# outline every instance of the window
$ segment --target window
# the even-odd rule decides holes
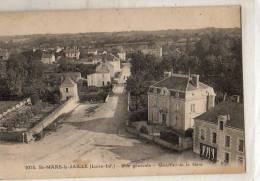
[[[226,136],[225,139],[225,147],[230,147],[230,136]]]
[[[179,92],[176,92],[175,95],[177,97],[179,97]]]
[[[219,129],[222,130],[223,130],[224,125],[223,121],[219,121]]]
[[[195,112],[195,104],[191,104],[191,112]]]
[[[65,91],[68,93],[68,89],[67,87]]]
[[[200,136],[201,140],[205,140],[205,131],[206,130],[202,129],[200,131]]]
[[[226,152],[225,153],[224,158],[224,162],[227,163],[229,163],[230,158],[230,154]]]
[[[217,143],[217,133],[213,132],[212,135],[212,143]]]
[[[238,151],[243,152],[244,152],[244,140],[240,139],[239,138],[238,145]]]

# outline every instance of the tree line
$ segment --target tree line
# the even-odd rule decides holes
[[[136,109],[145,107],[147,103],[147,90],[151,84],[159,80],[163,79],[163,71],[173,71],[176,73],[193,74],[199,74],[201,81],[213,87],[217,95],[216,99],[217,103],[223,100],[224,94],[226,98],[233,95],[239,95],[241,99],[239,100],[243,100],[242,52],[241,36],[234,36],[233,34],[229,34],[222,32],[212,32],[207,34],[203,34],[196,43],[191,43],[189,35],[186,39],[186,42],[184,46],[171,48],[172,47],[167,47],[168,52],[160,59],[156,58],[151,55],[146,56],[140,53],[134,53],[130,56],[132,65],[131,70],[132,75],[127,82],[127,89],[131,94],[136,104]],[[178,48],[182,53],[177,53],[174,51]]]

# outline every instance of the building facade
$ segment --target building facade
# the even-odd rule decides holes
[[[105,72],[101,73],[102,72],[99,72],[95,73],[88,75],[87,79],[88,81],[88,86],[103,87],[111,84],[111,79],[110,74],[109,72]]]
[[[217,105],[205,113],[195,118],[193,137],[193,151],[198,154],[202,157],[210,160],[214,162],[218,162],[222,164],[245,164],[245,144],[244,125],[243,104],[235,102],[224,102]]]
[[[114,74],[113,68],[110,64],[101,62],[101,64],[96,67],[96,72],[87,76],[88,86],[103,87],[108,85],[111,84],[111,74]]]
[[[41,62],[45,64],[51,64],[55,62],[55,58],[54,54],[48,53],[43,53],[41,58]]]
[[[69,76],[64,76],[62,82],[60,86],[60,91],[61,101],[65,101],[69,99],[70,98],[75,98],[76,102],[77,101],[79,100],[78,91],[77,83],[72,80]]]
[[[68,49],[64,50],[65,56],[65,57],[70,59],[74,59],[78,60],[80,56],[80,50],[76,48],[72,49]]]
[[[163,52],[162,47],[156,47],[152,48],[147,48],[141,49],[141,52],[146,55],[146,54],[150,54],[160,58],[161,57],[162,57]]]
[[[4,49],[0,49],[0,60],[4,60],[4,61],[9,59],[10,54],[8,50]]]
[[[194,122],[193,118],[205,112],[212,107],[214,107],[215,98],[215,94],[213,88],[199,81],[199,75],[194,75],[172,74],[172,75],[156,83],[149,88],[148,95],[148,123],[163,125],[179,132],[184,132],[188,129],[193,127]]]

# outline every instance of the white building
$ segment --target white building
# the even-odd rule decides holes
[[[51,53],[43,53],[41,58],[41,62],[45,64],[51,64],[55,62],[55,55]]]
[[[65,54],[66,59],[67,58],[74,59],[78,60],[79,59],[80,53],[79,49],[73,48],[75,49],[68,49],[64,50]]]
[[[74,82],[70,77],[66,76],[63,79],[61,84],[60,87],[61,101],[65,101],[68,100],[68,99],[73,97],[77,101],[79,100],[78,91],[77,83]]]
[[[111,84],[111,77],[109,64],[102,63],[96,68],[96,72],[87,76],[88,86],[102,87]]]
[[[118,52],[117,54],[120,60],[125,61],[126,59],[126,53],[124,52]]]

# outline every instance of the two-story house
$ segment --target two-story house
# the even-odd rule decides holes
[[[174,74],[172,72],[170,76],[156,83],[149,87],[148,96],[148,123],[152,124],[156,124],[164,126],[175,132],[177,137],[185,137],[185,133],[188,129],[193,128],[194,118],[201,114],[205,112],[212,107],[214,107],[215,97],[215,93],[213,88],[199,81],[199,75],[194,75]]]
[[[238,102],[230,101],[226,101],[228,102],[223,102],[217,105],[213,108],[195,118],[193,138],[193,151],[198,154],[202,157],[208,159],[212,161],[221,163],[223,164],[227,163],[238,164],[245,164],[245,146],[244,123],[243,104]]]

